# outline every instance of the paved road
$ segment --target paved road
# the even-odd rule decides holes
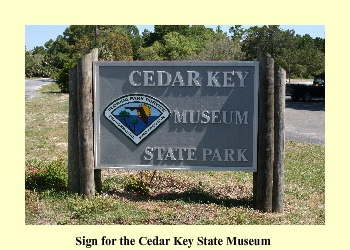
[[[42,86],[46,84],[48,84],[54,81],[53,79],[47,78],[43,78],[39,79],[31,80],[26,80],[25,83],[25,100],[26,100],[39,96],[39,93],[35,90],[37,90]]]
[[[310,143],[316,144],[325,145],[325,100],[321,99],[308,102],[300,102],[302,101],[295,102],[288,96],[286,99],[285,120],[286,132],[286,140],[300,141]]]

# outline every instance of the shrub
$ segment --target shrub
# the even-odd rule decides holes
[[[67,190],[68,178],[68,172],[66,163],[63,159],[59,159],[51,162],[35,161],[30,161],[26,163],[25,168],[25,188],[29,190],[35,190],[39,192],[47,190],[62,191]]]
[[[125,189],[128,191],[136,193],[141,195],[145,195],[145,196],[150,194],[151,190],[148,183],[145,181],[141,179],[134,177],[136,176],[132,176],[126,181],[125,185]]]
[[[66,93],[70,92],[69,91],[69,70],[74,67],[77,63],[77,60],[75,59],[68,59],[64,64],[63,68],[58,71],[55,75],[55,80],[61,91],[61,92]]]
[[[150,171],[140,171],[140,173],[139,177],[134,176],[136,175],[131,175],[126,181],[124,188],[128,191],[136,193],[142,195],[147,196],[145,195],[150,195],[152,191],[151,187],[154,176],[156,172],[156,169],[153,173],[152,175]]]
[[[56,68],[49,63],[46,59],[44,55],[38,54],[33,54],[33,52],[29,51],[30,52],[26,52],[25,59],[25,76],[30,78],[33,77],[52,77],[56,71]]]

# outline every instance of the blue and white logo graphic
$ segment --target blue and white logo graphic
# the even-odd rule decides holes
[[[137,145],[170,117],[170,110],[161,102],[157,99],[151,96],[142,94],[128,94],[120,97],[107,106],[103,113],[105,117]]]

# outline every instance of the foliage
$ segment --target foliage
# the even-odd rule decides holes
[[[62,191],[67,190],[67,183],[68,175],[66,162],[62,159],[58,159],[58,160],[50,162],[46,162],[33,160],[29,161],[25,164],[25,188],[28,190],[34,190],[39,192],[47,190]]]
[[[130,40],[127,35],[123,34],[106,31],[101,31],[100,33],[99,42],[97,47],[99,50],[99,60],[113,60],[117,61],[124,60],[132,60],[133,56],[132,46]]]
[[[25,52],[25,76],[30,78],[33,77],[50,77],[54,74],[55,70],[56,69],[52,66],[51,66],[47,57],[47,53],[44,47],[40,46],[41,47],[35,47],[33,50]]]
[[[162,45],[160,42],[156,41],[157,42],[154,42],[152,46],[146,47],[141,47],[138,52],[138,58],[141,60],[148,60],[159,61],[163,60],[162,55]]]
[[[251,60],[258,60],[258,50],[269,53],[273,58],[277,58],[275,57],[282,54],[282,49],[285,48],[290,47],[292,41],[291,39],[294,35],[294,31],[282,31],[278,25],[273,25],[267,26],[265,25],[261,27],[254,26],[247,29],[245,35],[244,39],[242,43],[242,49],[246,55],[246,59]]]
[[[132,45],[130,39],[138,30],[135,26],[98,25],[71,25],[64,31],[65,38],[69,46],[69,52],[71,59],[73,55],[78,53],[77,59],[90,52],[92,48],[99,48],[99,60],[131,60],[133,56]],[[134,39],[135,47],[137,43],[136,39]]]
[[[53,64],[57,69],[57,73],[54,75],[56,82],[59,86],[62,92],[68,92],[69,88],[68,86],[69,80],[69,70],[76,65],[78,59],[91,51],[94,47],[98,48],[99,54],[99,60],[132,60],[133,54],[132,45],[130,41],[130,34],[127,29],[122,33],[123,28],[117,29],[117,26],[106,25],[104,26],[99,26],[97,34],[96,32],[97,26],[93,25],[71,25],[63,32],[64,36],[58,36],[55,42],[51,40],[45,44],[48,50],[48,54]],[[126,26],[131,31],[133,31],[132,27]]]
[[[63,65],[69,55],[69,44],[67,40],[61,35],[59,35],[54,42],[51,38],[48,42],[45,43],[45,48],[47,49],[47,53],[52,65],[58,69],[62,68]]]
[[[225,61],[236,60],[241,60],[244,58],[244,54],[241,50],[238,42],[234,40],[230,40],[224,33],[217,33],[207,44],[206,42],[204,49],[197,54],[191,57],[194,60],[201,60],[218,61],[222,61],[227,60]]]
[[[186,31],[187,35],[186,35],[191,41],[194,45],[196,54],[202,51],[208,43],[210,43],[214,37],[216,33],[211,28],[207,28],[203,25],[193,25]]]
[[[167,33],[163,38],[163,45],[162,56],[163,60],[182,60],[184,59],[193,53],[195,48],[193,43],[192,43],[190,39],[183,35],[174,31],[174,32]]]
[[[132,176],[130,179],[129,178],[125,184],[125,188],[127,191],[134,192],[141,195],[147,195],[150,193],[150,189],[148,184],[144,181],[135,177],[136,176]]]
[[[205,49],[205,45],[211,40],[215,33],[212,29],[206,28],[202,25],[195,25],[191,26],[187,25],[155,25],[154,32],[144,31],[142,39],[143,39],[143,46],[139,50],[139,60],[193,60],[194,55]]]
[[[242,59],[242,54],[238,42],[230,39],[226,34],[222,32],[219,27],[215,33],[213,30],[202,25],[195,25],[191,26],[183,25],[171,25],[157,26],[156,24],[154,33],[144,31],[143,46],[139,51],[139,59],[144,60],[237,60]],[[150,43],[154,40],[153,44]]]
[[[284,68],[287,69],[290,67],[291,71],[290,73],[292,77],[297,78],[313,78],[313,76],[318,75],[323,72],[325,72],[325,55],[321,48],[318,47],[317,43],[319,39],[313,39],[308,35],[301,36],[297,35],[293,41],[293,45],[287,48],[283,48],[283,53],[276,56],[276,62]]]
[[[137,122],[138,124],[138,119],[134,118],[132,118],[130,122],[132,122],[130,123],[134,125],[134,127],[133,131],[135,131],[136,127]]]
[[[55,81],[59,87],[62,93],[68,93],[69,91],[69,70],[75,66],[77,61],[77,59],[71,59],[67,58],[63,64],[63,67],[54,75]]]
[[[121,26],[116,26],[114,29],[115,33],[119,34],[118,33],[128,36],[129,39],[131,44],[132,48],[133,59],[136,60],[138,59],[137,54],[138,56],[138,50],[141,46],[141,44],[142,40],[138,29],[135,25],[119,25]]]
[[[194,45],[189,38],[175,31],[167,33],[163,36],[161,43],[157,41],[150,46],[139,51],[139,58],[142,60],[183,60],[193,53],[195,48]]]
[[[140,171],[138,177],[134,175],[132,175],[126,180],[125,184],[125,188],[127,191],[134,192],[141,195],[145,196],[150,194],[152,192],[151,185],[155,175],[156,171],[156,170],[152,173],[149,171]]]
[[[295,34],[294,30],[283,30],[277,25],[252,26],[246,30],[240,25],[233,25],[230,29],[228,34],[224,33],[219,26],[214,30],[203,25],[155,25],[153,33],[145,29],[140,36],[138,28],[134,25],[70,25],[55,41],[49,40],[44,47],[36,47],[33,51],[25,51],[26,65],[25,72],[27,77],[54,77],[63,92],[68,92],[68,70],[76,64],[77,59],[90,52],[92,48],[99,48],[99,60],[152,60],[156,61],[169,60],[258,60],[258,51],[269,53],[274,59],[276,64],[289,71],[290,78],[310,78],[325,71],[325,39],[319,38],[314,39],[307,35],[301,36]]]
[[[242,25],[233,25],[235,26],[231,26],[229,30],[229,33],[232,33],[231,38],[233,40],[240,42],[242,41],[245,33],[246,32],[244,28],[242,28]]]
[[[151,46],[157,41],[163,44],[163,40],[164,36],[172,32],[175,32],[181,35],[186,36],[189,28],[189,25],[155,25],[154,28],[154,32],[150,32],[143,37],[143,47],[147,47]]]
[[[308,35],[301,36],[295,34],[294,30],[289,30],[283,31],[276,25],[271,25],[269,26],[264,26],[260,27],[256,26],[251,27],[244,32],[242,44],[242,50],[245,54],[245,60],[257,60],[258,50],[269,53],[275,60],[275,63],[285,69],[290,68],[290,73],[292,77],[303,78],[313,78],[311,77],[325,71],[324,39],[319,38],[313,39]],[[241,35],[241,31],[237,32]]]

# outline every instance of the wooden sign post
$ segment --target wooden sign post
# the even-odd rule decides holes
[[[258,138],[258,171],[254,173],[253,180],[253,194],[256,208],[264,212],[283,212],[284,182],[284,132],[285,83],[286,79],[285,70],[279,67],[275,67],[273,58],[268,54],[260,53],[259,58],[259,115]]]
[[[95,173],[94,166],[93,143],[93,98],[92,93],[93,79],[92,62],[97,61],[98,53],[98,49],[94,49],[89,53],[78,60],[77,66],[71,69],[69,75],[69,120],[68,135],[69,139],[68,154],[68,191],[74,193],[79,193],[86,196],[95,196],[95,181],[100,173],[100,170]],[[100,185],[100,181],[96,182]]]

